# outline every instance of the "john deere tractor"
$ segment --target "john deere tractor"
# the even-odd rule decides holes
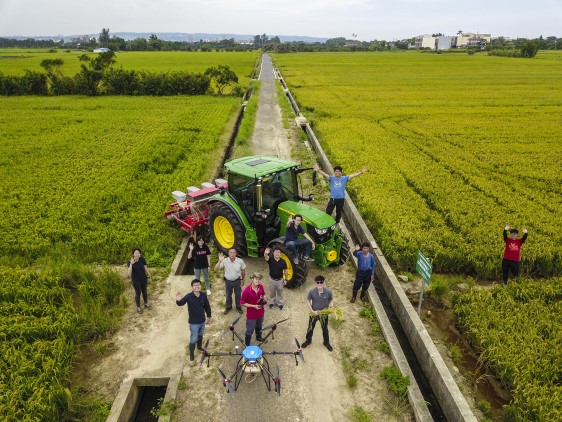
[[[322,268],[341,265],[346,261],[349,255],[349,248],[333,217],[318,209],[302,203],[313,200],[312,194],[305,198],[299,194],[299,174],[312,168],[301,168],[298,163],[274,157],[260,156],[250,156],[233,160],[225,164],[227,171],[227,180],[217,179],[214,184],[204,183],[201,188],[189,187],[187,194],[177,191],[172,193],[177,200],[164,215],[170,220],[176,221],[182,229],[192,234],[195,230],[199,233],[210,232],[217,248],[225,253],[231,248],[235,248],[240,256],[262,257],[266,247],[278,247],[281,251],[281,257],[286,261],[289,275],[287,287],[295,287],[305,282],[308,271],[306,262],[293,256],[284,244],[284,237],[289,217],[299,214],[303,217],[302,226],[314,241],[316,248],[311,254],[315,264]]]

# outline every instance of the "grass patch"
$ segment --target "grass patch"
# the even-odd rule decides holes
[[[410,382],[409,377],[403,376],[399,370],[392,366],[384,368],[380,375],[381,379],[386,380],[391,391],[399,397],[405,397],[407,393]]]
[[[461,363],[462,359],[462,350],[458,345],[454,344],[452,344],[448,349],[450,355],[452,360],[455,365],[459,365]]]
[[[359,406],[356,406],[352,409],[351,409],[349,414],[351,421],[356,422],[370,422],[374,419],[371,413]]]

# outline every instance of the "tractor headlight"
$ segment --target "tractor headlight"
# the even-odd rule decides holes
[[[333,224],[335,225],[331,226],[331,228],[330,228],[332,231],[335,230],[337,224]]]
[[[321,229],[315,228],[316,233],[319,235],[323,235],[327,233],[328,232],[328,228],[324,229]]]

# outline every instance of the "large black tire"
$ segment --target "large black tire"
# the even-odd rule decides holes
[[[341,232],[342,241],[339,258],[336,265],[339,266],[344,265],[347,261],[351,252],[350,251],[348,240],[346,235],[342,233]]]
[[[209,222],[209,228],[216,247],[222,253],[227,254],[230,248],[235,248],[238,256],[245,256],[247,253],[247,248],[245,236],[245,227],[232,209],[225,204],[218,202],[211,207]]]
[[[300,260],[298,264],[294,264],[294,258],[290,252],[288,248],[281,243],[276,243],[269,245],[271,249],[275,248],[279,248],[281,253],[281,258],[286,262],[288,271],[288,278],[286,286],[288,288],[294,288],[304,284],[306,280],[308,273],[308,268],[304,260]]]

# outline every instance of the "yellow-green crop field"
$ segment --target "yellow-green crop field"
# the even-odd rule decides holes
[[[512,391],[513,399],[510,411],[512,417],[504,420],[537,421],[556,421],[562,419],[562,387],[561,383],[562,369],[562,326],[559,321],[562,310],[562,278],[555,278],[546,283],[529,280],[522,280],[517,283],[511,283],[505,288],[497,286],[491,290],[473,289],[456,297],[454,311],[457,324],[466,334],[472,343],[482,351],[481,359],[500,377],[504,386]]]
[[[178,237],[161,221],[167,202],[173,202],[170,191],[203,181],[208,165],[216,161],[213,157],[226,124],[239,105],[240,99],[205,96],[148,98],[115,97],[93,98],[69,96],[60,98],[44,97],[3,98],[0,102],[0,122],[3,132],[0,148],[0,178],[4,187],[0,197],[3,213],[0,228],[3,241],[0,247],[2,263],[25,265],[66,248],[83,262],[117,263],[126,261],[132,247],[139,245],[154,262],[169,263],[177,251]]]
[[[115,326],[123,284],[118,273],[93,264],[123,264],[129,258],[133,247],[140,247],[150,266],[167,266],[176,254],[182,236],[162,218],[171,198],[171,191],[207,180],[214,172],[241,100],[230,96],[127,97],[123,96],[90,97],[76,96],[42,97],[0,97],[0,168],[2,217],[0,224],[0,409],[3,421],[58,421],[71,411],[75,421],[88,419],[86,405],[77,404],[68,381],[75,352],[81,342],[95,340]],[[228,64],[247,82],[257,56],[239,53],[240,62],[228,61],[225,55],[210,53],[190,56],[198,60],[188,71],[200,71],[217,64]],[[162,72],[189,65],[160,59],[174,56],[145,53],[143,62],[139,55],[131,67]],[[22,58],[20,70],[27,67]]]
[[[401,269],[414,268],[417,250],[431,256],[436,271],[475,274],[481,277],[498,277],[503,249],[502,229],[506,225],[529,228],[529,236],[522,252],[522,269],[530,275],[559,276],[550,279],[510,281],[507,287],[495,287],[492,291],[473,289],[454,298],[454,311],[457,324],[481,353],[480,359],[495,372],[514,397],[505,414],[506,420],[560,420],[562,412],[561,367],[562,327],[560,323],[562,256],[562,85],[558,82],[562,71],[562,53],[541,51],[534,60],[451,54],[433,55],[415,53],[363,54],[308,54],[276,55],[275,60],[306,116],[312,119],[315,129],[334,164],[343,164],[344,172],[351,173],[366,165],[370,171],[348,185],[359,208],[387,257]]]
[[[342,165],[345,173],[353,173],[366,164],[370,172],[348,183],[348,188],[387,258],[400,269],[414,269],[418,249],[433,260],[434,271],[460,273],[494,278],[498,276],[503,251],[502,230],[505,225],[529,228],[529,238],[522,251],[522,268],[525,273],[536,276],[549,276],[562,273],[562,86],[562,53],[541,51],[534,59],[499,58],[485,55],[400,53],[319,53],[275,54],[274,59],[306,117],[312,120],[316,132],[333,163]]]
[[[250,80],[254,64],[259,57],[256,51],[249,52],[118,52],[115,57],[116,61],[114,67],[122,67],[128,70],[145,70],[151,72],[163,73],[177,71],[184,71],[194,73],[203,73],[207,68],[220,65],[228,65],[238,75],[240,86],[246,86]],[[59,49],[56,53],[49,53],[47,49],[32,50],[20,49],[0,49],[0,72],[6,75],[23,75],[25,69],[40,72],[44,71],[40,64],[45,59],[62,59],[64,63],[61,70],[64,75],[71,76],[79,72],[82,62],[78,59],[83,53],[94,57],[98,53],[87,53],[74,50],[68,52]]]

